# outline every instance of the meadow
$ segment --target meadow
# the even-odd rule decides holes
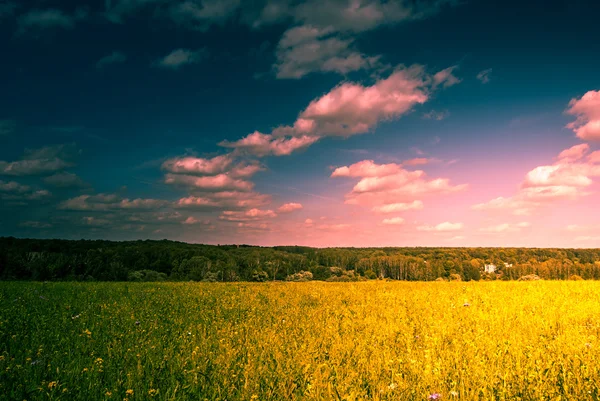
[[[0,291],[0,399],[15,400],[323,400],[599,400],[600,394],[600,281],[481,282],[399,282],[371,281],[354,283],[73,283],[2,282]]]

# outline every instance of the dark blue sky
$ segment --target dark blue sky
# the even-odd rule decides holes
[[[593,130],[577,133],[565,126],[579,117],[579,125],[595,121],[595,99],[568,114],[569,102],[600,89],[600,43],[597,25],[600,1],[416,1],[344,0],[310,1],[117,0],[90,2],[38,0],[20,2],[0,1],[0,219],[0,235],[79,238],[170,238],[196,242],[303,243],[315,245],[444,244],[452,238],[464,245],[494,244],[544,245],[542,237],[518,227],[526,240],[511,243],[504,235],[521,222],[532,227],[556,206],[522,195],[526,173],[539,166],[554,164],[560,151],[585,142],[590,155],[599,140]],[[406,172],[424,171],[408,189],[400,175],[383,188],[375,188],[369,199],[359,197],[356,186],[373,174],[349,175],[354,179],[331,178],[333,169],[369,160],[378,165],[395,163]],[[505,216],[482,217],[472,206],[499,197],[532,203],[528,219],[516,218],[509,205]],[[567,200],[583,205],[594,203],[596,169],[581,173],[593,181]],[[425,208],[383,217],[373,210],[382,205],[410,203],[423,200]],[[557,232],[549,245],[590,246],[600,238],[599,232],[582,232],[579,244]],[[427,183],[439,178],[448,180],[448,187],[433,191]],[[368,239],[338,234],[352,230],[374,233]],[[462,224],[445,238],[440,223]],[[586,225],[575,216],[564,216],[565,225]],[[563,186],[562,175],[546,182],[548,188]],[[233,166],[256,166],[252,173],[236,173]],[[510,226],[490,238],[486,227]],[[294,122],[310,121],[316,125],[303,132]],[[437,205],[454,204],[446,216],[435,210]],[[202,199],[203,205],[183,206],[182,199]],[[229,165],[215,167],[223,154]],[[330,94],[334,102],[316,104]],[[290,126],[284,135],[275,128]]]

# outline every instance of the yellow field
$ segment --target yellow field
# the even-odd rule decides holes
[[[0,283],[0,392],[6,399],[159,400],[428,400],[596,400],[600,398],[600,282],[523,282],[417,283],[376,281],[356,283],[303,283],[235,284],[171,283],[151,284],[97,283]]]

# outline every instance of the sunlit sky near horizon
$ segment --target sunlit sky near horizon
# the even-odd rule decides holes
[[[112,0],[88,2],[50,0],[0,1],[0,194],[0,236],[81,239],[169,239],[198,243],[331,246],[465,246],[600,247],[600,44],[597,21],[600,1],[513,1],[255,0]]]

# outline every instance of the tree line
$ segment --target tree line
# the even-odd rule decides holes
[[[415,281],[452,280],[512,280],[529,275],[536,275],[543,279],[563,280],[575,278],[600,279],[600,249],[502,248],[447,248],[425,247],[406,248],[398,247],[374,248],[316,248],[297,246],[260,247],[245,245],[203,245],[164,240],[160,241],[146,240],[120,242],[99,240],[20,239],[12,237],[0,237],[0,280],[134,281],[259,281],[307,279],[338,281],[351,281],[369,279],[385,279]],[[494,272],[486,273],[484,269],[486,265],[495,267]]]

